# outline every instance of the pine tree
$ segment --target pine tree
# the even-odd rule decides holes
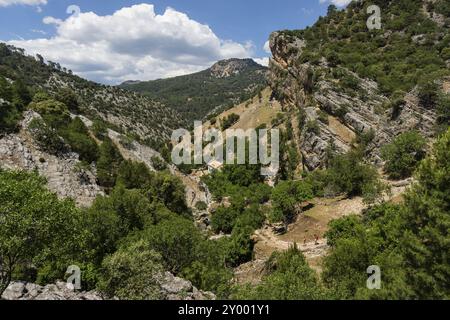
[[[406,196],[406,209],[404,213],[405,229],[404,254],[409,276],[408,278],[418,297],[425,299],[441,299],[450,297],[450,266],[449,262],[450,244],[449,233],[450,225],[450,130],[450,128],[436,144],[433,155],[423,161],[417,172],[418,182]]]

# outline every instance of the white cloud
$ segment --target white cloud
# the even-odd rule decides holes
[[[44,16],[43,23],[46,24],[52,24],[59,25],[63,23],[64,22],[60,19],[57,19],[53,17],[49,16],[45,17]]]
[[[353,0],[319,0],[320,3],[325,3],[330,2],[335,5],[339,7],[342,7],[347,5]]]
[[[269,57],[265,57],[261,58],[253,58],[254,61],[259,64],[267,67],[268,65],[269,67]]]
[[[269,64],[269,57],[262,57],[260,58],[253,58],[253,60],[259,64],[267,67]],[[266,41],[264,44],[263,49],[265,52],[271,55],[270,45],[269,41]]]
[[[5,7],[13,5],[28,5],[32,6],[39,5],[43,5],[47,4],[47,0],[0,0],[0,7]]]
[[[250,42],[241,44],[230,40],[223,40],[217,37],[209,26],[196,22],[183,13],[169,8],[161,15],[155,14],[154,6],[149,4],[141,4],[123,8],[108,16],[100,16],[92,12],[81,13],[62,20],[46,16],[43,22],[47,24],[55,24],[57,30],[55,37],[21,41],[11,41],[7,43],[23,48],[30,54],[40,53],[49,60],[56,61],[84,77],[106,83],[116,83],[126,80],[145,80],[191,73],[207,68],[218,60],[230,58],[247,58],[252,56],[254,45]]]

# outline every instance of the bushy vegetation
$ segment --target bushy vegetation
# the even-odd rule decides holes
[[[309,62],[317,65],[321,57],[325,57],[332,68],[343,67],[356,73],[360,76],[374,79],[380,86],[381,92],[387,95],[392,95],[397,89],[406,92],[412,89],[418,84],[425,87],[449,73],[445,63],[450,40],[447,29],[449,25],[440,26],[426,16],[422,9],[423,1],[419,0],[410,1],[406,0],[392,2],[380,1],[354,1],[350,3],[346,10],[329,10],[328,16],[319,18],[315,25],[303,30],[285,32],[290,37],[299,37],[307,40],[307,46],[303,49],[300,63]],[[366,24],[368,16],[365,11],[369,5],[377,5],[381,8],[382,16],[382,30],[368,30]],[[359,90],[357,81],[352,77],[347,75],[339,81],[344,89]],[[433,7],[436,12],[447,12],[448,6],[445,1],[438,1]],[[411,41],[412,37],[422,35],[424,42]],[[393,32],[386,38],[387,32]]]
[[[0,294],[5,290],[12,278],[36,280],[38,276],[45,280],[56,274],[62,276],[69,265],[82,255],[84,247],[79,245],[87,235],[81,227],[82,215],[71,200],[58,200],[56,195],[49,192],[45,185],[46,181],[34,173],[29,173],[10,171],[0,171],[0,267]]]
[[[271,196],[271,188],[261,180],[260,170],[260,166],[256,165],[229,165],[224,167],[222,171],[218,171],[208,177],[203,179],[216,199],[225,202],[212,213],[211,225],[214,231],[229,234],[230,238],[225,238],[225,251],[224,260],[227,266],[235,267],[252,259],[254,242],[250,239],[255,230],[261,228],[268,215],[267,208],[263,205],[268,202]]]
[[[417,173],[418,183],[407,193],[405,205],[381,205],[368,210],[363,217],[349,217],[333,223],[327,235],[331,240],[332,252],[325,260],[324,281],[327,286],[335,291],[340,298],[411,299],[443,299],[448,298],[450,290],[446,281],[442,281],[450,272],[445,256],[441,254],[448,251],[448,245],[441,241],[446,237],[445,225],[449,224],[448,207],[448,186],[445,181],[449,174],[448,157],[450,130],[436,145],[433,156],[426,159],[420,166]],[[383,284],[381,290],[369,290],[363,285],[367,277],[364,273],[366,267],[374,264],[379,265],[383,271]]]
[[[104,271],[98,286],[100,290],[110,297],[116,297],[122,300],[157,300],[161,298],[161,292],[158,281],[162,277],[163,269],[161,256],[149,247],[150,246],[142,240],[135,243],[124,245],[112,255],[104,259],[103,266]]]
[[[282,181],[275,187],[272,193],[272,202],[274,209],[273,214],[271,218],[275,221],[290,221],[299,211],[297,210],[299,205],[308,200],[312,199],[314,195],[311,185],[306,182],[300,181]]]
[[[438,98],[436,109],[438,118],[437,117],[436,132],[438,134],[444,133],[449,126],[450,124],[450,94],[441,94]]]
[[[233,292],[232,299],[261,300],[318,300],[327,298],[324,288],[321,286],[315,273],[309,266],[303,254],[294,246],[283,253],[274,253],[266,264],[266,274],[263,279],[262,283],[254,287],[250,286],[239,287]]]
[[[70,151],[76,152],[79,156],[80,160],[88,164],[97,161],[99,157],[99,149],[95,140],[91,137],[88,129],[79,117],[70,118],[69,108],[65,103],[52,99],[46,91],[38,91],[34,96],[32,101],[29,105],[28,108],[40,114],[43,120],[36,118],[32,120],[29,126],[29,130],[33,132],[35,139],[41,147],[44,150],[54,154],[62,153]],[[64,100],[68,103],[72,104],[71,108],[75,108],[72,93],[67,93]]]
[[[364,163],[362,156],[357,150],[344,155],[338,155],[332,158],[330,162],[330,166],[327,171],[326,180],[330,188],[338,193],[345,193],[349,196],[355,196],[364,195],[364,191],[371,185],[375,184],[379,177],[376,169],[372,166]]]
[[[27,88],[20,79],[10,84],[4,77],[0,75],[0,133],[9,133],[17,131],[18,127],[18,123],[21,119],[22,112],[31,100],[31,94],[28,87]]]
[[[417,173],[418,183],[407,193],[404,205],[381,205],[368,210],[363,217],[349,217],[333,223],[327,237],[331,238],[332,252],[325,260],[324,280],[327,286],[336,291],[341,298],[412,299],[437,299],[448,298],[450,290],[446,281],[442,281],[450,271],[444,253],[448,251],[448,245],[441,241],[446,237],[445,225],[449,224],[448,207],[448,174],[450,130],[436,145],[433,155],[422,162]],[[364,269],[373,264],[379,265],[383,271],[383,284],[381,290],[368,290],[363,283],[368,279]]]
[[[447,279],[450,272],[446,254],[449,250],[447,229],[450,222],[449,210],[450,144],[450,129],[444,136],[436,143],[433,153],[420,164],[416,174],[417,182],[407,193],[403,204],[384,203],[367,209],[362,216],[348,216],[332,222],[326,236],[332,251],[325,257],[321,281],[308,266],[302,254],[294,247],[283,253],[275,253],[267,263],[265,273],[261,284],[254,286],[237,286],[233,292],[232,298],[245,299],[388,299],[449,299],[450,289]],[[367,288],[367,268],[373,265],[379,266],[382,273],[382,284],[380,290],[371,290]]]
[[[51,154],[57,155],[62,153],[66,153],[69,149],[69,148],[65,143],[63,139],[59,136],[56,130],[50,127],[41,119],[35,118],[29,123],[28,129],[32,134],[34,139],[39,147],[43,150]]]
[[[382,152],[382,156],[385,161],[385,171],[389,174],[391,178],[398,179],[405,178],[411,176],[419,162],[425,157],[426,153],[425,151],[426,143],[425,139],[416,131],[409,131],[411,132],[406,132],[400,135],[390,144],[383,147]]]
[[[234,113],[233,113],[228,116],[222,119],[221,122],[221,126],[222,130],[226,130],[232,126],[239,121],[240,117],[240,116]]]
[[[69,144],[72,150],[80,155],[80,160],[90,163],[95,162],[98,158],[99,149],[96,142],[91,138],[88,130],[80,118],[76,117],[64,128],[60,128],[58,132],[67,144]]]
[[[375,167],[364,162],[362,149],[360,147],[342,155],[336,155],[331,148],[327,157],[328,169],[319,170],[305,174],[305,182],[310,185],[315,196],[335,196],[341,194],[351,197],[358,196],[363,196],[365,201],[370,204],[378,201],[385,193],[389,191],[386,185],[381,182],[380,177]]]
[[[92,289],[96,287],[107,295],[128,299],[159,298],[159,291],[155,286],[158,273],[169,270],[190,280],[200,288],[207,290],[227,290],[231,276],[230,267],[236,255],[233,241],[211,242],[194,225],[192,220],[186,218],[189,214],[184,199],[184,191],[175,179],[164,174],[153,174],[141,186],[131,185],[126,174],[122,174],[118,175],[124,177],[114,188],[109,196],[99,196],[91,207],[83,210],[76,209],[72,201],[59,201],[56,196],[45,189],[45,181],[35,174],[0,171],[0,197],[5,198],[0,213],[2,231],[0,244],[2,291],[12,278],[42,283],[47,283],[64,278],[65,269],[72,264],[80,265],[83,273],[83,288]],[[33,235],[31,243],[28,235]],[[168,207],[179,212],[171,211]]]
[[[21,114],[19,110],[17,110],[17,108],[10,104],[6,103],[0,103],[0,133],[9,133],[14,132],[18,130],[18,124],[21,119]]]
[[[119,151],[112,141],[108,138],[105,138],[99,148],[99,155],[97,163],[97,178],[100,185],[107,188],[112,188],[116,183],[118,172],[120,165],[123,161],[123,159]]]

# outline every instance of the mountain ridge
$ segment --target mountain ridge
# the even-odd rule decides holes
[[[196,120],[203,120],[208,117],[215,115],[253,97],[266,86],[265,74],[268,68],[260,65],[251,59],[234,59],[222,60],[217,62],[209,68],[199,72],[187,75],[170,78],[147,81],[142,81],[138,83],[133,83],[125,82],[118,86],[121,88],[138,92],[158,101],[178,112],[189,122]]]
[[[116,87],[99,84],[82,78],[75,75],[70,71],[51,61],[45,62],[43,57],[39,55],[35,57],[26,55],[24,50],[0,42],[0,77],[14,81],[19,80],[36,92],[43,90],[55,95],[62,89],[71,90],[75,95],[80,108],[80,113],[87,116],[92,120],[99,120],[105,122],[117,131],[131,135],[143,142],[155,148],[161,147],[170,137],[172,131],[183,125],[183,120],[177,112],[150,98]]]

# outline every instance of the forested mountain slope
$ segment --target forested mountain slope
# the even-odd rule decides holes
[[[169,138],[172,130],[179,128],[182,122],[180,117],[176,112],[160,103],[144,96],[114,87],[102,85],[86,80],[72,74],[70,70],[63,69],[59,64],[52,62],[45,63],[43,57],[39,56],[35,57],[27,56],[22,49],[16,48],[0,43],[0,80],[19,81],[36,91],[43,89],[47,91],[52,95],[57,95],[62,89],[69,89],[73,94],[79,106],[79,112],[94,120],[99,119],[111,124],[117,131],[124,132],[154,147],[158,147]]]
[[[193,74],[173,78],[144,82],[125,82],[120,87],[142,93],[153,99],[162,103],[172,108],[180,113],[186,121],[202,120],[207,116],[219,113],[254,96],[265,87],[266,80],[265,79],[266,68],[258,64],[251,59],[231,59],[217,62],[209,69]]]

